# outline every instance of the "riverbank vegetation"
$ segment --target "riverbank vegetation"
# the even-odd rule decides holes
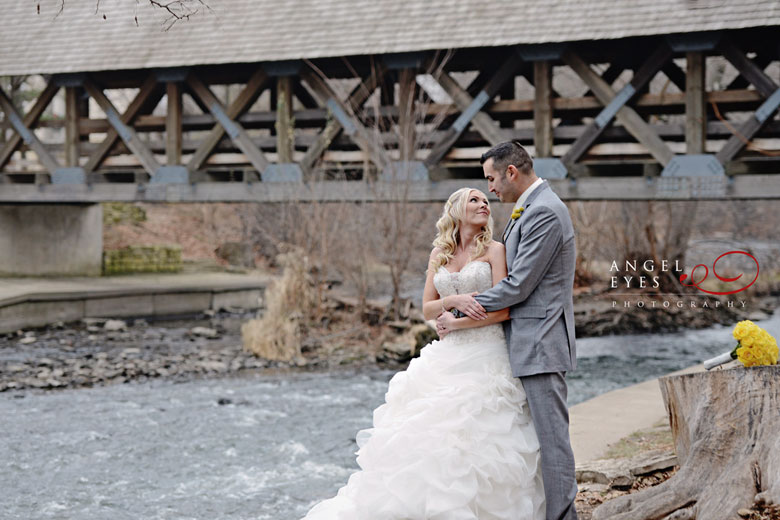
[[[402,202],[383,204],[289,202],[276,204],[136,204],[137,210],[110,207],[112,216],[143,214],[145,218],[113,218],[105,224],[104,242],[107,249],[146,244],[179,244],[186,269],[262,270],[277,273],[280,281],[267,294],[264,320],[247,327],[247,342],[268,359],[293,359],[368,341],[381,356],[411,342],[411,328],[423,322],[418,312],[427,260],[442,204]],[[639,332],[662,332],[730,323],[750,317],[759,319],[774,310],[780,290],[780,245],[774,231],[780,223],[770,201],[574,201],[567,204],[576,230],[578,254],[574,294],[578,337]],[[708,276],[700,288],[715,292],[727,292],[753,276],[756,266],[744,255],[732,255],[713,264],[719,255],[734,250],[749,252],[760,265],[760,277],[748,289],[731,295],[714,295],[680,282],[681,269],[690,277],[694,265],[706,266]],[[293,251],[307,262],[305,287],[285,273],[285,253]],[[499,233],[511,207],[494,202],[493,215]],[[744,276],[737,283],[719,280],[713,271],[722,277]],[[692,278],[700,282],[706,268],[699,267]]]

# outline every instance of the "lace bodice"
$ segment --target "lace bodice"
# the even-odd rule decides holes
[[[470,261],[458,272],[451,273],[442,266],[434,276],[434,286],[441,297],[457,294],[464,294],[474,292],[482,292],[493,286],[491,265],[485,261]],[[487,326],[455,331],[449,334],[446,338],[456,343],[477,342],[494,339],[504,341],[504,335],[503,328],[499,323]]]

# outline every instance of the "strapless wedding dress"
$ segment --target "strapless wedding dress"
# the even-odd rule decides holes
[[[357,461],[361,469],[352,474],[336,496],[315,505],[303,520],[538,520],[545,518],[544,496],[537,435],[531,419],[522,384],[512,376],[502,325],[494,325],[452,332],[442,340],[435,340],[422,349],[420,357],[412,360],[407,369],[396,374],[390,380],[385,402],[373,411],[373,427],[357,433]],[[435,287],[441,296],[485,290],[492,286],[491,268],[488,262],[472,261],[459,272],[451,273],[442,267],[434,277]]]

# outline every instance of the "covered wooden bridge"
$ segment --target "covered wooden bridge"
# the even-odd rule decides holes
[[[274,201],[292,198],[373,200],[402,195],[413,200],[441,200],[458,187],[483,178],[478,158],[491,144],[517,138],[534,154],[536,169],[564,199],[780,198],[780,2],[773,0],[718,1],[714,0],[586,0],[487,2],[472,0],[206,0],[207,7],[180,22],[143,1],[62,2],[58,0],[35,2],[1,0],[5,24],[0,36],[0,76],[10,77],[0,95],[4,115],[0,159],[0,202],[197,201]],[[12,83],[28,90],[11,91]]]

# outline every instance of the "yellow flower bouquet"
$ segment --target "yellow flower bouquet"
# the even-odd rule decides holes
[[[748,319],[737,323],[733,331],[733,336],[737,341],[737,345],[732,351],[705,361],[703,366],[708,370],[737,358],[745,367],[777,364],[778,358],[778,346],[775,338],[766,331]]]

